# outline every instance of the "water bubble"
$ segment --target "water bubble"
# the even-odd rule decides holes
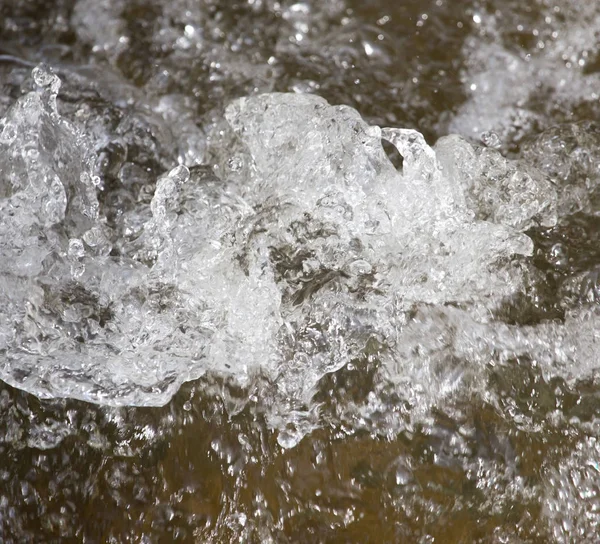
[[[81,239],[74,238],[69,240],[68,250],[68,254],[70,258],[77,259],[82,259],[85,255],[85,250],[83,242]]]
[[[13,143],[17,136],[17,127],[10,123],[2,122],[4,123],[0,123],[0,144],[9,145]]]
[[[496,132],[492,131],[486,131],[481,134],[480,138],[483,144],[487,147],[494,149],[498,149],[502,146],[502,142],[499,136]]]
[[[61,82],[59,77],[52,73],[51,69],[46,66],[42,65],[37,65],[32,71],[32,75],[34,80],[37,85],[43,88],[48,88],[53,94],[57,94],[61,86]]]
[[[178,186],[182,185],[188,181],[190,176],[190,172],[186,165],[178,165],[171,170],[167,175],[167,177],[174,181]]]
[[[555,243],[551,248],[548,255],[548,262],[558,268],[563,268],[567,267],[569,263],[568,250],[564,244],[560,243]]]
[[[244,162],[243,163],[243,158],[239,157],[240,156],[236,156],[229,159],[227,164],[231,171],[234,172],[238,172],[242,170]]]

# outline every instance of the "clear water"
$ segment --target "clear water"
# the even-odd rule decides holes
[[[597,119],[599,8],[588,2],[414,1],[275,2],[68,0],[53,3],[16,2],[0,7],[0,452],[0,532],[3,542],[596,542],[600,520],[600,454],[597,412],[600,308],[598,195],[600,143]]]

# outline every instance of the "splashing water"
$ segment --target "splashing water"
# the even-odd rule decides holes
[[[9,542],[88,537],[95,541],[365,541],[376,527],[383,542],[594,542],[597,531],[597,411],[599,335],[598,169],[596,5],[582,2],[522,3],[472,0],[424,3],[336,0],[323,6],[308,2],[79,1],[40,6],[37,20],[18,2],[2,10],[0,56],[0,375],[0,538]]]
[[[399,355],[392,346],[406,343],[402,337],[414,306],[460,304],[479,317],[524,288],[523,266],[518,257],[532,254],[532,242],[520,232],[533,224],[552,225],[556,220],[554,189],[539,172],[528,173],[490,149],[477,154],[466,141],[447,139],[430,149],[420,134],[411,130],[370,128],[351,107],[332,107],[323,99],[309,95],[271,94],[237,100],[225,112],[240,151],[229,160],[240,165],[234,182],[199,177],[182,164],[159,178],[145,218],[129,216],[122,231],[108,228],[94,198],[89,144],[55,110],[59,78],[38,67],[33,76],[40,87],[17,101],[3,121],[3,132],[17,135],[3,141],[3,167],[11,169],[4,202],[15,209],[1,243],[8,262],[24,262],[5,271],[5,282],[11,285],[5,306],[3,380],[42,397],[65,396],[106,404],[163,405],[184,381],[196,379],[208,371],[230,374],[244,387],[259,372],[277,382],[277,395],[284,395],[290,410],[308,405],[320,378],[364,354],[369,342],[377,341],[391,373],[403,377],[406,355]],[[403,172],[397,172],[382,149],[382,137],[392,143],[404,158]],[[28,230],[38,240],[34,246],[15,233]],[[133,235],[128,224],[139,225]]]

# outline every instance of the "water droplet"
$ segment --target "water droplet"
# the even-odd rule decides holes
[[[556,243],[551,247],[548,257],[548,262],[559,268],[565,268],[568,264],[568,251],[566,247],[561,243]]]

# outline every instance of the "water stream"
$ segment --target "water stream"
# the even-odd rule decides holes
[[[0,531],[1,542],[224,542],[594,543],[600,530],[600,305],[600,127],[599,6],[584,0],[427,0],[333,0],[325,2],[190,0],[16,0],[0,6]]]

